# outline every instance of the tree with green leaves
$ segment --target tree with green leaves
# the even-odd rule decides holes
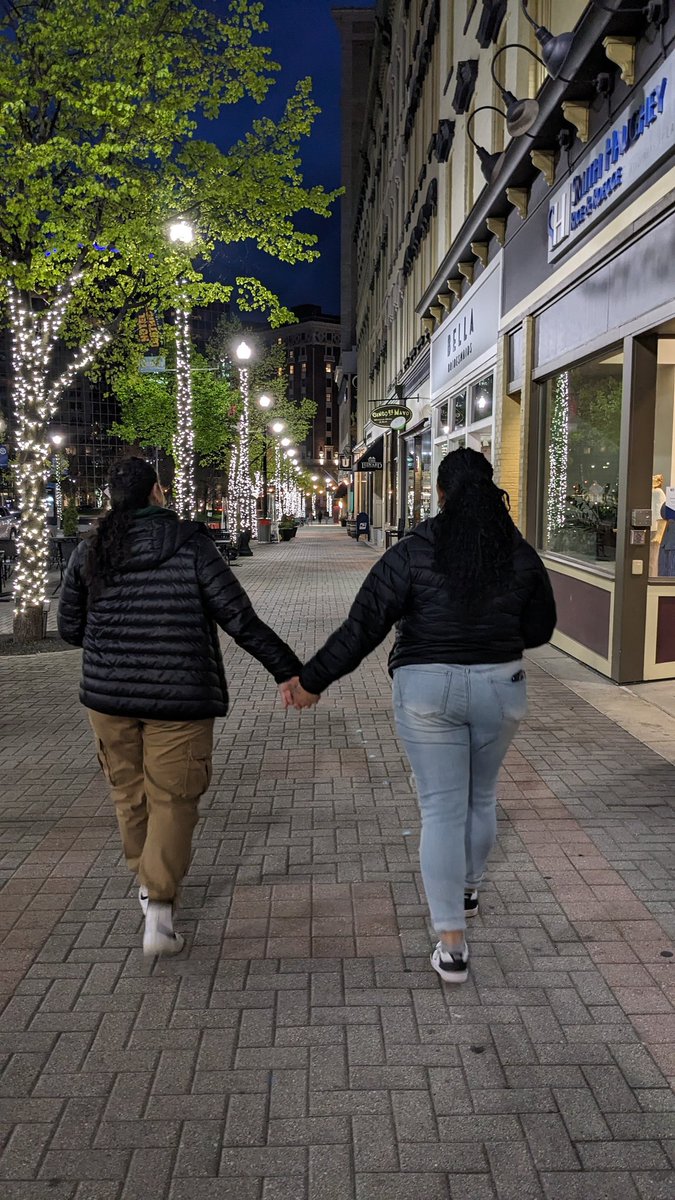
[[[215,298],[228,299],[236,286],[240,307],[264,311],[274,325],[290,318],[261,281],[244,277],[218,284],[205,283],[202,270],[217,243],[251,240],[268,253],[289,263],[316,257],[315,239],[295,225],[303,209],[328,217],[334,195],[304,185],[299,166],[299,144],[309,133],[316,111],[309,79],[299,82],[279,121],[257,120],[246,137],[226,151],[195,137],[197,118],[216,119],[223,107],[247,98],[263,102],[278,69],[261,39],[266,30],[261,5],[253,0],[230,0],[223,17],[190,0],[0,0],[0,188],[4,199],[0,229],[0,273],[13,335],[15,472],[23,517],[15,584],[15,637],[26,641],[40,636],[47,556],[43,497],[49,458],[47,427],[73,378],[96,358],[107,365],[124,363],[135,348],[135,317],[146,308],[186,310]],[[167,227],[178,215],[188,219],[196,231],[191,250],[167,240]],[[59,337],[73,349],[68,364],[60,371],[54,367]]]
[[[136,445],[144,449],[161,450],[169,456],[172,452],[176,431],[177,418],[175,388],[175,369],[170,365],[168,370],[146,373],[138,369],[132,370],[116,379],[113,388],[120,410],[120,418],[108,432],[130,445]],[[240,397],[229,381],[208,365],[207,360],[193,348],[191,354],[195,455],[200,466],[225,471],[234,437],[240,408]]]

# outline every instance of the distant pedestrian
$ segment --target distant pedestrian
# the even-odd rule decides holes
[[[478,889],[496,834],[496,787],[501,763],[528,705],[522,650],[548,642],[555,625],[555,605],[548,576],[538,555],[515,528],[508,510],[508,496],[492,481],[492,467],[481,453],[461,448],[442,459],[438,474],[439,516],[425,521],[388,550],[369,572],[345,621],[302,669],[299,679],[281,688],[287,706],[309,707],[331,683],[355,669],[399,621],[396,638],[390,657],[396,725],[414,772],[422,814],[421,869],[433,926],[439,937],[431,963],[444,982],[459,983],[467,979],[469,954],[465,938],[466,919],[478,912]]]
[[[68,566],[59,607],[58,628],[65,641],[84,648],[80,699],[87,708],[97,744],[99,761],[112,789],[127,866],[138,875],[140,904],[145,916],[143,948],[146,955],[176,954],[185,943],[172,924],[179,885],[189,865],[193,831],[198,818],[198,802],[211,780],[214,718],[227,715],[228,696],[217,625],[266,667],[279,684],[297,674],[300,662],[284,642],[257,617],[248,598],[203,525],[181,520],[164,508],[164,497],[154,469],[141,458],[126,458],[112,467],[110,474],[111,510],[100,520],[92,537],[79,545]]]
[[[318,522],[321,524],[323,520],[323,510],[319,507],[318,514]]]

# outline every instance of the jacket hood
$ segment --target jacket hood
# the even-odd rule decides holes
[[[173,512],[159,509],[150,515],[136,516],[132,524],[129,535],[129,556],[123,568],[123,572],[152,569],[174,557],[180,548],[192,539],[201,536],[209,537],[206,527],[197,522],[181,520]]]

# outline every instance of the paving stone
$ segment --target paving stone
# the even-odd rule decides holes
[[[204,800],[178,920],[189,941],[185,956],[151,965],[141,960],[135,887],[122,865],[114,816],[77,697],[78,655],[3,660],[3,694],[12,696],[13,725],[0,733],[0,770],[11,783],[0,800],[0,940],[8,1003],[0,1013],[1,1200],[336,1200],[528,1200],[670,1200],[673,1046],[667,996],[670,943],[661,924],[671,916],[674,768],[533,663],[528,665],[531,710],[506,758],[500,782],[500,839],[490,864],[479,918],[471,925],[472,971],[466,988],[444,989],[428,967],[430,939],[417,859],[418,812],[404,756],[395,736],[384,645],[360,672],[338,682],[311,713],[283,713],[261,665],[228,643],[227,660],[233,705],[228,723],[216,722],[214,786]],[[301,531],[292,547],[260,547],[237,570],[259,611],[305,655],[334,627],[374,558],[333,529]]]

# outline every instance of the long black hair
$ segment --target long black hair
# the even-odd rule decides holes
[[[92,598],[96,597],[105,585],[110,583],[125,561],[128,550],[127,536],[136,511],[148,505],[153,487],[158,481],[156,472],[143,458],[129,457],[118,461],[111,466],[108,478],[108,486],[111,506],[107,514],[98,521],[95,531],[90,539],[84,565],[84,576]]]
[[[452,580],[453,595],[465,602],[503,590],[511,577],[515,530],[509,511],[510,505],[508,494],[494,484],[492,466],[483,454],[468,448],[460,448],[448,454],[439,465],[437,483],[445,497],[442,509],[434,523],[436,568]]]

